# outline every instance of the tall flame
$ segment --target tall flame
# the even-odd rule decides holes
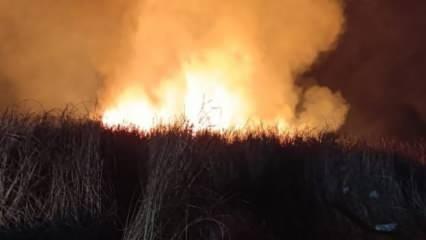
[[[311,0],[285,1],[271,0],[265,2],[254,0],[247,1],[231,0],[232,4],[223,4],[219,1],[206,0],[201,5],[191,0],[160,0],[145,2],[140,13],[137,30],[130,45],[129,59],[108,83],[106,89],[101,96],[104,111],[102,119],[106,126],[133,125],[146,131],[161,123],[174,122],[181,115],[196,129],[239,129],[256,126],[272,126],[288,131],[303,127],[334,131],[343,124],[348,107],[340,94],[315,85],[304,90],[296,84],[295,77],[314,62],[319,53],[330,48],[339,35],[342,23],[342,12],[339,0],[319,0],[315,4]],[[268,11],[260,12],[264,7]],[[262,9],[258,4],[264,4]]]
[[[253,67],[248,56],[243,56],[244,52],[228,52],[225,48],[208,53],[203,56],[193,56],[184,61],[182,68],[175,76],[158,89],[161,100],[159,104],[155,104],[151,99],[142,92],[136,92],[134,86],[128,86],[127,90],[117,97],[116,104],[108,108],[103,115],[103,121],[107,126],[122,125],[134,125],[144,130],[149,130],[159,123],[164,121],[168,122],[175,121],[177,116],[182,116],[196,129],[204,129],[219,130],[232,128],[239,129],[248,126],[251,110],[249,97],[237,85],[237,81],[249,80]]]

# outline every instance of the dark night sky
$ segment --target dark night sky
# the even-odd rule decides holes
[[[420,0],[349,0],[346,4],[346,31],[338,43],[336,50],[324,56],[322,60],[318,62],[310,74],[320,83],[341,91],[351,105],[351,109],[344,129],[352,134],[390,136],[396,136],[401,138],[426,137],[426,1]]]

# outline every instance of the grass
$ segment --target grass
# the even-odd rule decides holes
[[[24,113],[10,109],[0,115],[0,239],[121,239],[125,240],[190,239],[378,239],[424,239],[426,226],[426,144],[424,140],[405,142],[386,139],[369,142],[331,134],[324,134],[314,137],[302,133],[296,136],[283,136],[270,131],[255,131],[243,134],[232,132],[220,134],[207,131],[194,133],[186,124],[161,126],[147,133],[127,128],[106,129],[98,122],[84,117],[75,117],[72,112]]]

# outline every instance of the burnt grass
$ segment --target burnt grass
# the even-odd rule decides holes
[[[231,132],[220,134],[207,131],[194,133],[190,127],[184,124],[161,126],[147,133],[127,128],[107,129],[99,122],[83,117],[73,117],[68,112],[58,113],[31,114],[8,110],[0,115],[0,239],[115,239],[132,240],[183,239],[187,240],[198,239],[218,240],[225,239],[264,240],[289,239],[426,239],[426,142],[422,140],[407,142],[385,139],[369,142],[327,133],[315,137],[305,133],[294,136],[283,136],[268,130],[263,130],[242,134]]]

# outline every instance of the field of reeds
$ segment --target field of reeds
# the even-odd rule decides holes
[[[197,240],[201,239],[218,240],[329,239],[426,239],[426,141],[421,139],[410,142],[383,139],[370,142],[332,134],[310,136],[306,133],[290,136],[281,135],[269,130],[260,130],[242,134],[234,133],[194,132],[189,125],[181,124],[161,126],[147,133],[127,128],[106,128],[98,121],[83,117],[75,117],[70,112],[24,113],[14,110],[6,110],[0,114],[0,239],[48,239]]]

